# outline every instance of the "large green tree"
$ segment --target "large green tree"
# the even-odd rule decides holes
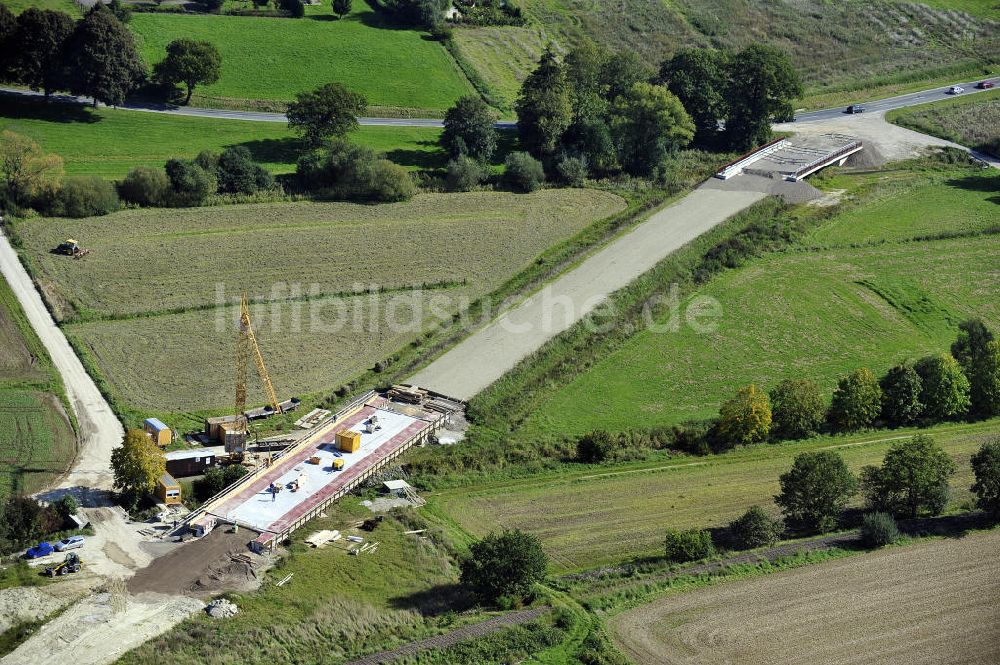
[[[515,529],[491,534],[471,545],[469,555],[461,564],[461,583],[486,602],[495,602],[503,597],[518,601],[527,595],[535,583],[543,581],[546,575],[548,562],[538,537]]]
[[[771,122],[791,119],[793,112],[793,100],[801,96],[804,91],[800,78],[786,53],[775,47],[755,42],[732,57],[727,66],[729,84],[726,88],[726,104],[728,111],[726,122],[726,132],[730,145],[737,150],[748,150],[771,139]]]
[[[652,175],[668,156],[689,143],[694,134],[694,124],[678,98],[662,86],[641,82],[633,85],[632,89],[616,99],[612,106],[612,126],[619,149],[619,158],[625,170],[634,175],[645,176]]]
[[[0,2],[0,82],[16,82],[16,71],[17,51],[15,47],[14,40],[17,29],[17,16],[4,4]]]
[[[719,130],[719,122],[726,117],[726,72],[728,61],[725,51],[701,48],[691,48],[678,50],[671,58],[663,62],[659,74],[659,81],[678,97],[693,120],[696,128],[695,143],[713,146]]]
[[[338,18],[342,18],[351,12],[352,6],[352,0],[332,0],[332,11]]]
[[[114,476],[114,489],[120,492],[126,504],[135,505],[141,497],[154,489],[157,481],[165,472],[165,459],[159,447],[142,430],[128,429],[121,445],[114,449],[111,456],[111,465]]]
[[[112,106],[122,105],[129,94],[145,81],[147,73],[146,66],[140,55],[133,35],[110,11],[98,5],[81,20],[67,43],[68,62],[73,74],[70,78],[70,90],[75,94],[93,97],[95,107],[99,101]]]
[[[47,98],[56,90],[65,88],[67,83],[65,52],[67,43],[74,31],[74,20],[64,12],[29,7],[18,17],[16,30],[10,39],[10,56],[16,80],[36,90],[42,90]],[[78,73],[74,72],[71,78],[75,79]]]
[[[793,379],[789,378],[782,381],[769,392],[772,412],[772,436],[777,439],[800,439],[812,436],[818,432],[825,419],[827,406],[818,385],[814,382],[806,379]]]
[[[994,339],[994,335],[980,319],[972,319],[960,323],[958,337],[951,347],[951,353],[961,366],[970,383],[970,414],[978,418],[988,418],[1000,414],[1000,342]]]
[[[887,424],[897,427],[911,425],[917,422],[923,412],[923,405],[920,400],[922,388],[922,380],[912,365],[905,363],[890,369],[880,382],[883,395],[882,400],[882,418]]]
[[[584,158],[589,169],[597,173],[607,173],[618,169],[617,153],[608,120],[609,102],[608,87],[604,80],[604,66],[610,56],[608,52],[585,41],[571,50],[564,59],[564,67],[570,90],[572,113],[572,122],[562,138],[563,147],[571,154],[578,154]]]
[[[855,431],[869,427],[879,415],[881,410],[882,391],[874,374],[866,368],[860,368],[838,382],[838,386],[834,392],[829,413],[831,424],[837,429],[843,431]]]
[[[957,361],[949,354],[938,354],[925,357],[917,361],[914,368],[920,376],[922,384],[920,396],[920,401],[923,405],[925,418],[934,421],[953,419],[963,416],[967,413],[970,403],[970,384]]]
[[[368,104],[364,96],[347,88],[340,83],[329,83],[309,92],[304,92],[296,94],[296,100],[288,105],[287,114],[289,127],[299,132],[307,143],[312,146],[319,146],[323,140],[332,137],[340,138],[359,127],[357,118],[365,113]]]
[[[549,49],[544,52],[537,67],[524,81],[515,107],[518,119],[518,128],[522,143],[532,154],[540,157],[550,155],[555,152],[563,135],[572,121],[572,109],[570,91],[563,68],[553,51]]]
[[[986,443],[971,457],[971,464],[975,477],[975,481],[971,488],[977,499],[977,506],[995,518],[1000,518],[1000,438],[994,438]]]
[[[871,509],[914,518],[923,510],[935,515],[940,513],[947,503],[948,491],[948,479],[956,470],[956,464],[947,453],[927,435],[917,435],[908,440],[892,445],[886,455],[881,467],[867,466],[862,470],[861,479],[862,490]]]
[[[857,480],[839,454],[831,451],[802,452],[796,457],[790,470],[779,477],[781,491],[774,500],[782,509],[788,524],[803,530],[825,532],[835,527],[839,517],[857,490]]]
[[[629,94],[636,83],[649,83],[655,74],[634,51],[627,50],[609,54],[604,58],[600,70],[600,81],[607,95],[608,100],[612,102],[621,96]]]
[[[442,145],[452,158],[465,154],[481,162],[488,162],[497,148],[497,133],[494,125],[496,118],[494,113],[479,96],[468,95],[461,98],[446,112],[444,120],[444,130],[441,136]]]
[[[155,66],[154,71],[158,79],[170,84],[184,83],[187,91],[185,104],[189,103],[196,85],[201,84],[210,85],[217,82],[221,73],[222,57],[216,46],[210,42],[181,38],[168,43],[166,58]]]

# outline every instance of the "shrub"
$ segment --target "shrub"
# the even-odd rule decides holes
[[[367,200],[379,202],[399,202],[408,200],[414,195],[416,188],[411,177],[404,168],[386,159],[375,159],[371,166],[366,178],[362,178],[358,185],[365,191],[358,195]]]
[[[770,517],[764,509],[759,506],[753,506],[740,517],[729,524],[729,532],[737,549],[751,549],[773,545],[780,537],[783,531],[783,525],[781,520]]]
[[[51,504],[61,517],[65,519],[74,514],[78,511],[79,507],[78,503],[72,495],[68,494],[65,494]]]
[[[304,3],[300,0],[278,0],[278,5],[279,9],[294,18],[300,18],[304,16],[305,12]]]
[[[872,548],[879,548],[896,542],[900,536],[895,519],[886,512],[874,512],[864,515],[860,529],[861,540],[865,547]]]
[[[857,480],[839,454],[831,451],[802,452],[795,457],[792,468],[779,477],[781,491],[774,501],[781,507],[787,521],[793,528],[823,532],[831,530],[857,489]]]
[[[545,179],[543,165],[536,159],[526,152],[513,152],[505,159],[505,168],[504,181],[514,190],[527,193],[538,190],[543,185]]]
[[[505,530],[497,535],[493,533],[470,546],[470,556],[461,562],[461,583],[480,598],[490,602],[496,602],[503,597],[523,598],[530,592],[533,585],[544,580],[547,567],[547,558],[537,537],[518,530]]]
[[[726,446],[745,445],[765,440],[770,430],[772,415],[768,395],[759,389],[753,383],[740,389],[734,398],[724,403],[721,408],[718,429],[721,444]]]
[[[615,441],[611,434],[603,430],[595,430],[581,437],[577,442],[576,450],[578,461],[585,463],[595,463],[603,461],[611,455],[615,447]]]
[[[823,423],[826,413],[826,405],[818,385],[812,381],[801,379],[786,379],[779,383],[769,394],[772,413],[771,433],[775,439],[801,439],[815,435]]]
[[[476,160],[466,155],[461,155],[448,162],[446,179],[448,187],[451,191],[458,191],[462,192],[469,191],[482,183],[485,176],[484,170]]]
[[[879,415],[881,411],[882,391],[874,375],[866,368],[861,368],[840,380],[837,388],[834,392],[829,414],[831,424],[837,429],[843,431],[854,431],[869,427]]]
[[[715,555],[715,550],[710,533],[707,531],[695,529],[686,530],[668,529],[665,538],[665,557],[670,561],[680,563],[699,560]]]
[[[218,12],[222,7],[224,3],[224,0],[200,0],[200,4],[204,6],[206,11],[211,12]]]
[[[244,146],[235,146],[226,149],[217,159],[215,168],[218,181],[219,192],[239,194],[251,194],[261,190],[272,189],[274,185],[274,178],[268,171],[253,161],[250,151]]]
[[[116,189],[112,182],[96,176],[78,176],[65,179],[61,187],[56,193],[52,213],[68,217],[84,217],[105,215],[119,209],[120,203]]]
[[[415,186],[408,173],[400,167],[380,157],[370,148],[353,144],[343,139],[334,139],[327,147],[302,156],[297,163],[297,175],[300,185],[305,189],[316,192],[318,196],[326,198],[385,202],[406,200],[414,194]]]
[[[193,482],[193,486],[195,497],[198,501],[203,502],[215,495],[247,474],[248,470],[240,464],[234,464],[222,467],[210,467],[202,477]]]
[[[557,165],[556,169],[561,179],[567,186],[574,187],[583,187],[588,176],[588,168],[586,159],[583,157],[565,156]]]
[[[976,502],[978,507],[995,518],[1000,517],[1000,438],[995,438],[985,444],[971,457],[971,464],[975,477],[975,482],[971,489],[977,498]]]
[[[168,200],[170,205],[181,207],[201,205],[209,195],[216,192],[217,184],[214,175],[209,171],[195,163],[171,158],[166,164],[165,170],[171,184]]]
[[[166,204],[172,188],[171,181],[163,170],[145,166],[140,166],[132,169],[118,186],[119,196],[128,202],[144,206],[158,206]]]

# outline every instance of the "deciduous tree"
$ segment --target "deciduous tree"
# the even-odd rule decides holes
[[[465,154],[483,163],[489,161],[496,149],[497,143],[497,134],[494,125],[496,118],[494,113],[479,96],[468,95],[461,98],[446,112],[444,120],[444,130],[441,137],[441,144],[452,158]]]
[[[798,454],[790,470],[779,477],[781,493],[775,497],[775,502],[781,507],[787,522],[796,528],[812,531],[826,532],[835,527],[838,519],[857,489],[857,480],[839,454],[831,451],[818,451]]]
[[[934,515],[939,514],[947,504],[948,490],[948,478],[956,471],[956,465],[949,455],[927,435],[917,435],[908,440],[892,445],[886,455],[881,467],[867,466],[862,470],[861,487],[870,508],[915,518],[922,509]]]
[[[923,405],[925,418],[934,421],[953,419],[966,415],[970,405],[970,384],[957,361],[949,354],[939,354],[922,358],[916,363],[914,368],[921,378],[921,386],[920,401]]]
[[[739,549],[751,549],[773,545],[781,536],[783,529],[782,520],[772,518],[761,506],[753,506],[740,517],[730,523],[728,529],[731,537]]]
[[[67,13],[51,10],[45,10],[29,7],[17,18],[17,27],[11,40],[11,55],[13,59],[13,69],[18,81],[36,90],[42,90],[47,100],[53,91],[64,88],[67,84],[65,53],[66,45],[74,30],[74,21]]]
[[[11,200],[20,205],[29,205],[44,189],[54,189],[62,178],[63,170],[63,160],[57,155],[44,153],[37,143],[25,136],[4,129],[0,137],[0,172],[3,178],[3,184],[6,194]]]
[[[726,71],[728,60],[725,52],[713,49],[692,48],[678,50],[671,58],[662,64],[659,74],[659,81],[678,97],[691,116],[696,128],[694,142],[713,146],[718,133],[719,121],[726,117]]]
[[[16,82],[16,70],[17,52],[14,42],[17,29],[17,18],[14,13],[10,11],[5,4],[0,3],[0,81],[7,82]]]
[[[815,382],[805,379],[785,379],[772,389],[769,394],[772,413],[771,436],[777,439],[801,439],[816,435],[825,418],[827,406],[818,386]]]
[[[114,489],[120,492],[125,502],[134,506],[141,497],[154,489],[157,481],[165,472],[165,459],[158,446],[141,430],[129,429],[126,433],[121,446],[114,449],[111,456],[111,464],[114,475]]]
[[[572,111],[569,86],[562,66],[558,61],[554,52],[550,49],[544,52],[537,67],[524,81],[515,107],[518,118],[518,127],[523,145],[533,154],[537,156],[549,155],[555,152],[563,135],[571,123]]]
[[[1000,341],[995,340],[993,334],[980,319],[973,319],[962,322],[959,326],[960,331],[957,340],[952,344],[951,352],[962,368],[970,384],[970,414],[977,418],[988,418],[1000,414]]]
[[[668,156],[689,143],[694,134],[694,124],[678,99],[664,87],[642,82],[634,84],[631,90],[616,99],[612,106],[612,127],[619,149],[619,159],[625,170],[634,175],[645,176],[652,175]]]
[[[922,381],[920,376],[910,364],[904,363],[890,369],[880,382],[883,395],[881,416],[886,423],[892,426],[905,426],[915,424],[922,414],[924,407],[920,400],[922,388]]]
[[[491,534],[471,545],[469,557],[461,562],[461,583],[486,602],[495,602],[504,597],[519,600],[528,594],[534,584],[545,579],[548,562],[538,537],[515,529]]]
[[[187,91],[185,104],[189,103],[196,85],[201,84],[210,85],[216,83],[220,77],[222,60],[221,55],[215,45],[209,42],[183,38],[172,41],[168,46],[166,58],[155,66],[154,71],[158,79],[170,84],[184,83]]]
[[[778,48],[755,42],[729,59],[727,70],[729,82],[725,93],[728,112],[726,120],[726,132],[730,145],[737,150],[748,150],[771,139],[771,121],[789,120],[793,114],[792,101],[802,95],[803,89],[800,78],[787,55]]]
[[[340,83],[328,83],[310,92],[304,92],[296,94],[296,101],[289,104],[287,114],[289,127],[299,132],[308,144],[314,146],[320,145],[324,139],[332,137],[342,137],[359,127],[357,118],[365,113],[368,104],[364,96],[347,88]]]
[[[882,391],[873,373],[866,368],[861,368],[839,381],[838,386],[834,392],[829,414],[831,424],[840,431],[854,431],[869,427],[879,415],[881,410]]]
[[[772,414],[768,395],[753,384],[739,389],[736,396],[723,404],[720,409],[720,417],[718,425],[718,431],[721,438],[727,445],[745,445],[766,440],[768,436],[772,420]]]
[[[67,51],[73,75],[70,79],[70,90],[75,94],[93,97],[95,107],[99,101],[112,106],[122,105],[129,94],[145,80],[147,72],[145,63],[140,56],[133,35],[108,9],[91,10],[79,23],[67,43]]]
[[[351,12],[352,6],[352,0],[332,0],[332,11],[338,18],[342,18]]]
[[[971,488],[977,499],[977,506],[995,518],[1000,518],[1000,436],[987,442],[971,457],[971,464],[975,477],[975,481]]]

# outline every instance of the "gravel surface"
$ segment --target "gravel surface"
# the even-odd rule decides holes
[[[608,624],[618,645],[638,664],[654,665],[754,663],[811,664],[853,663],[962,665],[995,665],[1000,659],[1000,562],[995,555],[1000,547],[1000,529],[885,550],[686,593],[671,595],[615,616]]]

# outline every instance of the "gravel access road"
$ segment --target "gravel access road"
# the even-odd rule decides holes
[[[659,211],[630,231],[619,237],[529,298],[501,315],[445,353],[409,379],[409,383],[463,399],[469,399],[491,384],[550,339],[569,328],[597,307],[612,293],[626,286],[661,260],[733,215],[766,196],[763,192],[727,191],[699,188],[679,201]]]

